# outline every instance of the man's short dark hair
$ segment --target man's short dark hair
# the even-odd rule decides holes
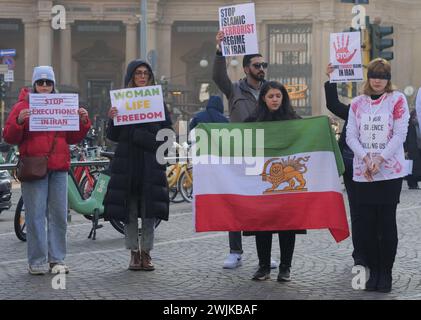
[[[262,57],[262,55],[260,54],[251,54],[249,55],[245,55],[243,59],[243,68],[250,65],[251,60],[256,57]]]

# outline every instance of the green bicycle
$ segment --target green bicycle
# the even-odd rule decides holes
[[[103,202],[107,189],[110,178],[108,170],[100,171],[96,178],[96,180],[92,192],[88,198],[84,198],[83,192],[81,186],[77,183],[72,170],[68,170],[68,200],[69,208],[74,210],[77,213],[89,218],[92,222],[92,227],[90,232],[88,238],[96,239],[96,230],[102,227],[98,222],[103,216],[104,209]],[[22,195],[19,200],[15,211],[14,224],[15,233],[18,238],[23,241],[26,241],[25,210]],[[117,220],[111,219],[110,223],[116,230],[122,234],[124,234],[124,223]],[[102,152],[101,155],[111,159],[114,154],[107,152]],[[157,219],[154,227],[156,227],[160,224],[161,220]],[[141,229],[139,229],[139,233],[141,233]]]

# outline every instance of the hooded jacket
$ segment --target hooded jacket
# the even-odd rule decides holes
[[[230,122],[243,122],[248,118],[253,115],[257,107],[257,101],[246,81],[246,79],[242,79],[237,82],[232,83],[227,74],[226,61],[225,57],[217,55],[215,57],[213,69],[213,80],[221,91],[224,93],[228,100],[229,106],[229,110]]]
[[[217,96],[211,96],[207,104],[206,109],[195,114],[191,121],[189,125],[189,130],[191,130],[195,127],[200,123],[227,123],[228,119],[224,116],[223,111],[223,104],[221,98]]]
[[[118,143],[115,152],[110,168],[111,176],[104,202],[104,217],[108,220],[113,219],[129,223],[129,198],[134,197],[138,200],[138,208],[143,208],[146,218],[157,218],[168,221],[169,209],[169,202],[168,185],[166,177],[166,166],[158,163],[156,159],[156,151],[163,142],[156,140],[156,134],[160,129],[171,128],[171,121],[169,113],[164,104],[166,121],[118,126],[114,126],[113,121],[109,120],[107,131],[107,138]],[[128,65],[124,83],[127,88],[134,71],[143,64],[150,71],[152,80],[154,79],[151,67],[145,62],[141,60],[134,60]],[[142,211],[138,209],[138,217],[142,217]]]
[[[18,102],[14,105],[8,118],[4,129],[3,136],[7,143],[18,145],[19,151],[21,157],[30,156],[44,156],[49,154],[52,148],[55,135],[57,134],[56,141],[53,151],[48,159],[48,170],[57,171],[67,171],[70,167],[70,159],[69,144],[77,144],[85,137],[91,126],[90,120],[85,124],[80,120],[80,131],[29,131],[29,121],[27,118],[22,125],[17,123],[17,119],[21,110],[29,108],[29,102],[28,102],[30,90],[27,88],[23,88],[20,93]]]

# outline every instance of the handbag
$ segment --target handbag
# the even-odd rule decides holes
[[[41,179],[47,175],[48,171],[48,158],[52,153],[54,149],[56,143],[56,139],[57,133],[55,134],[52,146],[49,152],[46,156],[33,156],[23,157],[19,159],[17,166],[17,178],[22,182],[28,182]]]

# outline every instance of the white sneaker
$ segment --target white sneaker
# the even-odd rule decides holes
[[[278,267],[278,263],[274,260],[271,259],[271,264],[270,268],[272,269],[276,269]]]
[[[230,253],[225,260],[223,266],[223,268],[228,269],[234,269],[240,266],[241,266],[242,262],[241,260],[242,258],[241,254]]]
[[[33,266],[28,266],[28,270],[29,274],[34,275],[42,275],[46,274],[48,270],[47,269],[45,265],[31,265]]]
[[[68,274],[69,272],[69,270],[68,266],[63,263],[50,263],[49,272],[52,274]]]

